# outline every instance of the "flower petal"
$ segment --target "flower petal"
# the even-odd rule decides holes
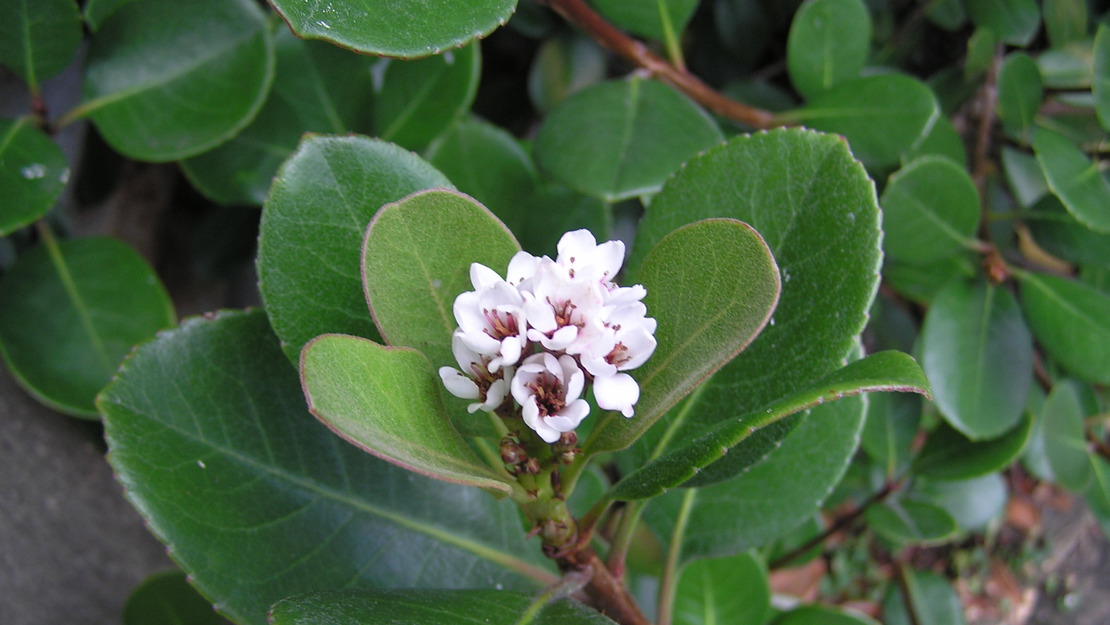
[[[594,378],[594,395],[599,407],[606,410],[618,410],[626,417],[631,417],[634,413],[632,406],[638,401],[640,391],[637,383],[629,374],[619,373],[611,376]]]
[[[480,396],[480,389],[474,381],[453,367],[444,366],[439,369],[439,374],[444,385],[451,394],[462,399],[478,399]]]

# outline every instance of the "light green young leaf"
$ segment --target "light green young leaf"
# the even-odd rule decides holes
[[[124,4],[109,17],[92,38],[85,75],[84,101],[76,111],[90,116],[107,142],[115,149],[132,158],[153,161],[171,161],[199,154],[231,138],[251,122],[267,98],[274,70],[272,24],[252,0],[195,0],[186,4],[172,0],[149,0]]]
[[[462,292],[475,290],[469,277],[472,263],[485,265],[503,276],[510,259],[520,248],[513,236],[489,211],[468,196],[448,190],[430,190],[416,193],[381,208],[367,230],[363,253],[362,275],[367,302],[380,333],[390,345],[412,347],[425,354],[435,367],[456,365],[451,346],[451,336],[457,326],[452,309],[455,298]]]
[[[440,380],[423,354],[408,348],[384,347],[366,339],[341,335],[323,335],[306,344],[301,357],[301,378],[310,411],[327,426],[352,444],[380,458],[429,477],[510,494],[512,487],[479,459],[450,421],[440,398]]]
[[[632,443],[678,401],[740,352],[756,337],[768,322],[779,298],[780,280],[778,268],[764,240],[748,225],[735,220],[719,218],[700,221],[680,228],[661,240],[646,257],[635,279],[648,289],[644,302],[650,315],[657,320],[658,328],[655,334],[658,346],[649,361],[633,374],[641,388],[634,418],[627,419],[616,413],[609,413],[596,425],[583,449],[590,453],[621,449]]]
[[[270,605],[284,597],[336,588],[506,588],[530,591],[557,579],[541,556],[525,542],[517,508],[508,501],[498,502],[480,490],[428,479],[378,460],[335,436],[307,412],[298,379],[261,311],[222,313],[209,318],[194,318],[138,348],[97,402],[105,418],[110,460],[129,496],[199,589],[224,615],[243,625],[264,625]]]
[[[792,84],[805,98],[812,98],[831,89],[838,84],[857,78],[869,55],[872,31],[870,14],[863,0],[806,0],[794,16],[787,41],[787,67]]]
[[[61,72],[73,60],[82,37],[80,13],[74,0],[0,0],[0,15],[4,16],[0,21],[0,64],[9,68],[27,83],[33,93],[38,93],[41,81]]]
[[[1022,306],[1034,335],[1048,353],[1080,378],[1095,383],[1110,384],[1110,296],[1084,283],[1048,275],[1023,272],[1017,275],[1021,283]]]
[[[675,593],[673,621],[676,625],[704,625],[710,623],[726,623],[730,625],[763,625],[771,612],[771,592],[766,564],[755,553],[749,552],[726,558],[699,559],[683,567]]]
[[[667,178],[687,160],[724,139],[720,129],[711,117],[683,95],[662,83],[636,76],[623,80],[606,82],[583,90],[566,99],[552,111],[537,134],[534,152],[537,164],[557,181],[610,202],[657,192]]]
[[[272,610],[271,625],[396,625],[400,623],[427,625],[462,625],[479,622],[488,625],[615,625],[612,620],[574,600],[560,599],[545,603],[529,594],[494,590],[426,590],[393,589],[372,591],[339,590],[292,597],[278,602]]]
[[[1082,492],[1090,482],[1092,473],[1084,424],[1084,419],[1087,415],[1081,394],[1084,390],[1076,381],[1065,380],[1056,384],[1046,399],[1042,409],[1041,418],[1044,423],[1044,452],[1055,482],[1073,492]]]
[[[992,439],[1011,429],[1020,420],[1032,380],[1032,339],[1014,297],[1006,289],[983,283],[958,280],[951,283],[935,296],[925,318],[921,334],[921,363],[932,385],[936,404],[948,423],[972,440]]]
[[[42,402],[62,412],[80,417],[97,418],[94,397],[108,383],[131,347],[175,323],[176,317],[169,297],[153,271],[134,250],[115,238],[85,238],[60,242],[56,248],[46,245],[29,250],[0,278],[0,352],[19,382]]]
[[[1038,127],[1033,140],[1033,147],[1038,161],[1043,169],[1050,188],[1077,220],[1093,230],[1105,233],[1110,232],[1110,183],[1102,175],[1099,165],[1088,157],[1069,139],[1055,132]]]
[[[260,228],[257,265],[260,291],[271,321],[289,359],[296,362],[305,343],[321,333],[344,333],[372,339],[380,338],[367,308],[361,277],[361,248],[368,224],[380,207],[422,189],[451,186],[447,178],[411,152],[382,141],[357,136],[335,137],[308,135],[279,171],[264,208]]]
[[[1043,0],[1043,18],[1050,43],[1053,47],[1057,47],[1086,38],[1088,34],[1088,8],[1085,0]]]
[[[894,259],[915,264],[924,264],[940,260],[959,248],[973,246],[980,215],[979,198],[975,185],[964,167],[946,158],[937,156],[924,156],[910,163],[891,176],[880,200],[883,209],[884,229],[884,250]]]
[[[310,39],[323,39],[355,51],[376,55],[404,58],[424,57],[460,47],[470,41],[488,34],[509,20],[518,0],[435,0],[398,4],[393,0],[352,0],[342,3],[307,3],[300,0],[273,0],[272,5],[299,37]]]
[[[1005,511],[1009,496],[1005,479],[998,473],[989,473],[976,478],[954,481],[939,481],[923,480],[914,485],[915,496],[919,497],[944,509],[953,519],[961,530],[966,532],[982,530],[993,520],[999,518]]]
[[[4,208],[0,216],[0,236],[5,236],[31,223],[45,215],[55,204],[62,192],[69,177],[69,167],[65,156],[58,145],[32,124],[28,117],[14,120],[0,119],[0,180],[0,197],[4,197]]]
[[[1053,48],[1043,52],[1036,59],[1046,88],[1055,89],[1086,89],[1092,86],[1094,55],[1095,49],[1089,41],[1070,42],[1062,47]]]
[[[461,49],[449,51],[437,56],[413,61],[387,61],[380,91],[374,104],[373,123],[376,136],[415,151],[422,151],[437,137],[445,131],[469,109],[475,97],[481,70],[480,46],[475,42]]]

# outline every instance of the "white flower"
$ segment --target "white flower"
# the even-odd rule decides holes
[[[558,358],[549,353],[537,353],[525,359],[512,379],[510,387],[514,399],[521,405],[524,422],[546,442],[555,443],[562,433],[573,431],[589,413],[589,403],[580,398],[586,378],[573,357],[565,354]]]
[[[584,345],[605,330],[600,320],[606,292],[598,282],[588,279],[576,280],[571,277],[567,268],[545,258],[538,266],[530,285],[531,291],[524,293],[524,309],[530,328],[527,333],[527,338],[552,351],[565,351],[572,354],[579,353]]]
[[[462,293],[456,299],[453,306],[453,313],[459,328],[457,332],[466,346],[477,353],[490,356],[489,369],[495,372],[502,366],[513,365],[520,359],[524,345],[527,340],[522,296],[516,287],[503,280],[493,270],[474,262],[471,266],[471,280],[476,290]]]
[[[588,230],[583,229],[565,233],[561,238],[557,246],[558,252],[556,262],[567,268],[572,278],[580,278],[598,282],[608,287],[623,263],[625,247],[620,240],[609,241],[598,245],[594,237]]]
[[[470,399],[479,400],[468,405],[468,412],[473,413],[480,409],[492,413],[503,403],[509,392],[509,384],[507,380],[513,377],[513,367],[503,366],[499,371],[492,371],[489,365],[491,359],[469,348],[463,339],[459,331],[453,335],[452,350],[462,372],[452,367],[444,366],[439,369],[439,374],[444,385],[451,394],[462,399]],[[467,374],[468,370],[472,375]]]

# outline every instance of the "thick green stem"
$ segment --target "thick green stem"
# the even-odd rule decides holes
[[[670,538],[670,543],[659,588],[658,625],[671,625],[679,572],[683,538],[685,534],[687,524],[697,493],[697,489],[687,489],[682,500],[680,511]]]

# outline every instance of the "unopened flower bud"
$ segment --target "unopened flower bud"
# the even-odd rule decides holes
[[[535,475],[540,473],[540,465],[537,459],[529,457],[524,462],[519,465],[519,471],[522,473]]]
[[[573,449],[577,444],[579,440],[575,431],[570,431],[562,433],[559,440],[556,444],[559,447],[566,449]]]
[[[507,437],[501,440],[500,449],[500,455],[504,464],[512,466],[520,464],[528,459],[526,450],[518,443],[509,437]]]

